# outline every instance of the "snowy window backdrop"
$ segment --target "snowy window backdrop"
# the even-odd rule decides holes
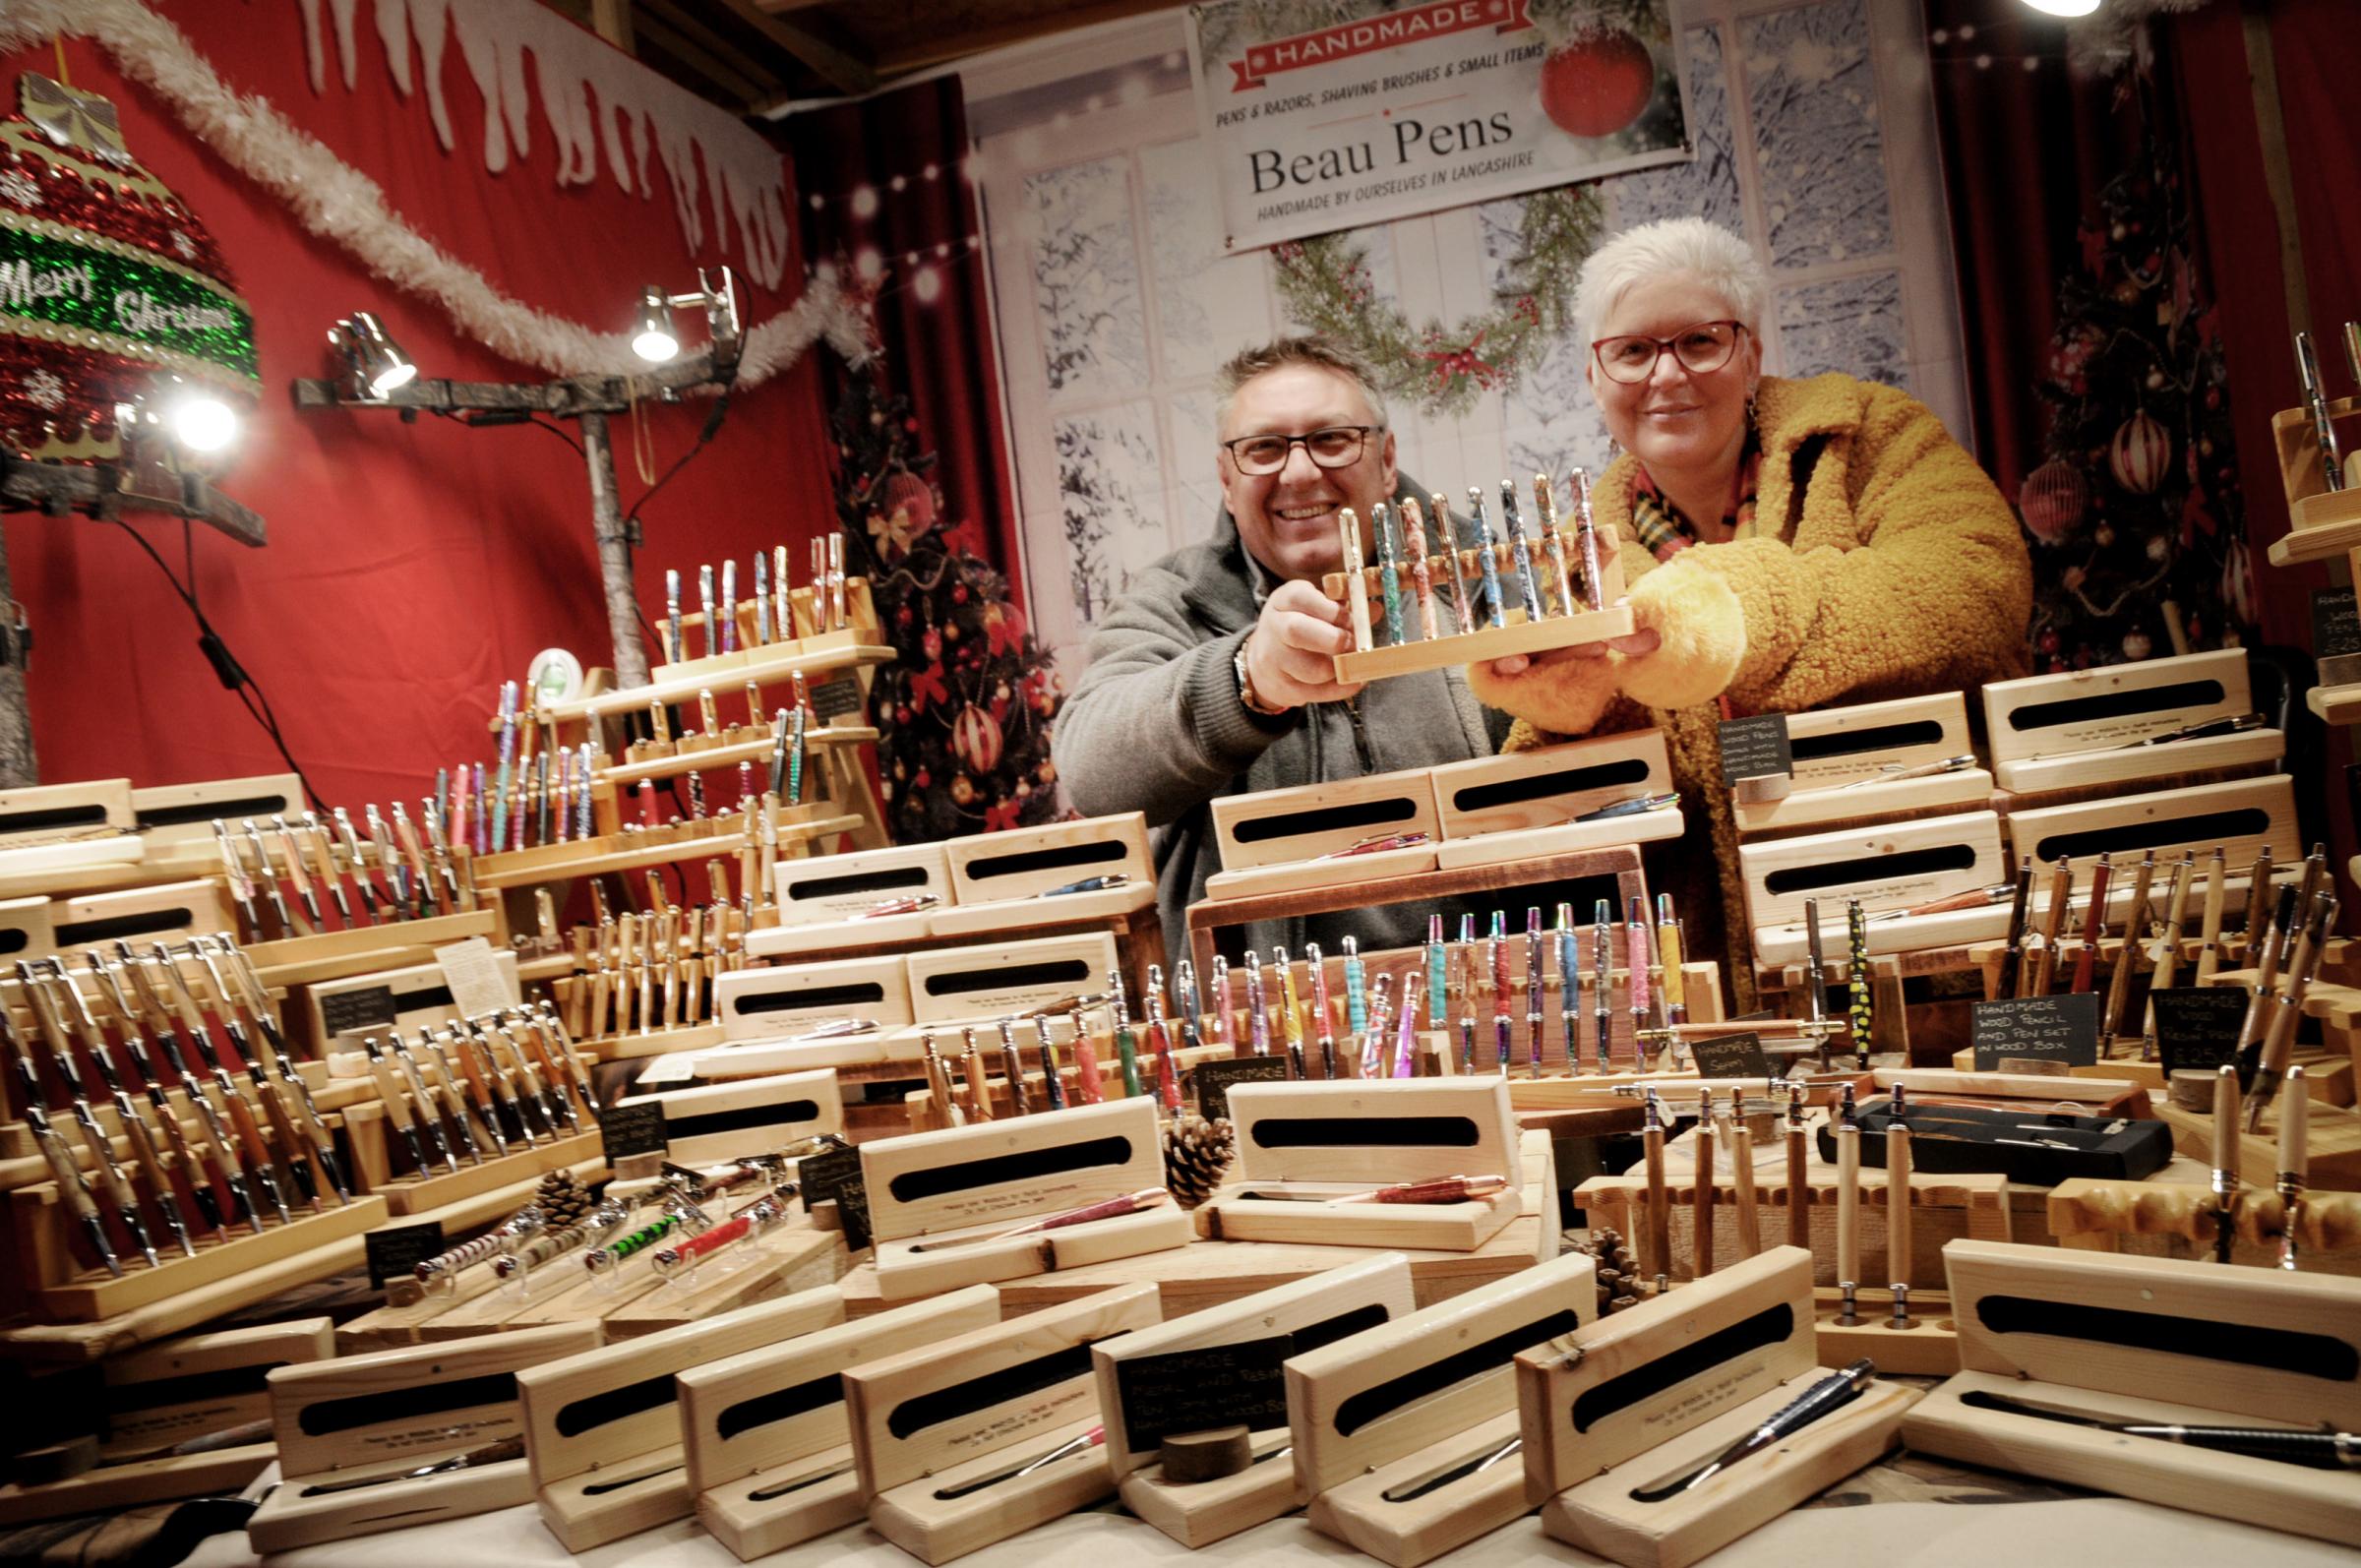
[[[1137,570],[1209,531],[1217,513],[1211,376],[1232,352],[1291,330],[1262,252],[1227,256],[1188,87],[1179,12],[1089,30],[969,65],[963,72],[986,221],[1029,591],[1039,633],[1074,675],[1089,629]],[[1837,369],[1908,388],[1967,439],[1965,383],[1918,0],[1678,0],[1696,158],[1604,181],[1610,231],[1671,214],[1700,213],[1747,235],[1777,285],[1765,329],[1768,370],[1790,376]],[[1455,420],[1395,407],[1401,468],[1426,488],[1451,491],[1512,475],[1604,466],[1609,446],[1583,382],[1586,347],[1569,337],[1535,362],[1523,379]],[[1483,310],[1515,249],[1521,204],[1513,199],[1408,219],[1362,232],[1375,287],[1412,314],[1453,321]]]

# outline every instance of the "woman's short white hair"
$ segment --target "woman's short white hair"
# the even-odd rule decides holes
[[[1770,287],[1766,272],[1744,240],[1704,218],[1691,216],[1657,220],[1615,235],[1594,251],[1584,264],[1576,286],[1575,309],[1587,344],[1601,336],[1600,328],[1633,287],[1652,278],[1672,273],[1688,273],[1724,298],[1735,318],[1758,336]]]

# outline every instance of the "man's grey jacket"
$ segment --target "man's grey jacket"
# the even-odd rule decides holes
[[[1138,574],[1090,635],[1086,668],[1057,721],[1053,755],[1071,804],[1089,816],[1143,811],[1151,830],[1165,941],[1175,959],[1187,954],[1184,909],[1204,896],[1206,877],[1221,868],[1208,803],[1217,796],[1340,780],[1490,755],[1511,722],[1476,701],[1459,667],[1379,681],[1350,701],[1316,704],[1271,720],[1248,712],[1239,698],[1233,659],[1259,616],[1255,572],[1226,507],[1208,540],[1177,551]],[[1367,951],[1423,941],[1425,905],[1257,923],[1244,928],[1244,944],[1260,949],[1283,943],[1298,957],[1305,940],[1317,940],[1331,958],[1348,933]],[[1446,633],[1452,630],[1447,590],[1438,594]]]

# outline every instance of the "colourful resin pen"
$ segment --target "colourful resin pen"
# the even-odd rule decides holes
[[[1541,1075],[1545,1034],[1544,1025],[1544,949],[1543,912],[1539,906],[1529,906],[1526,939],[1527,973],[1527,1018],[1529,1034],[1528,1058],[1529,1076],[1537,1078]]]
[[[666,573],[666,635],[668,663],[684,662],[685,650],[681,605],[681,579],[678,570],[668,570]]]
[[[1429,497],[1438,541],[1447,569],[1457,629],[1462,633],[1476,630],[1475,616],[1467,591],[1462,555],[1455,530],[1450,520],[1447,499],[1441,492],[1434,492]]]
[[[1365,1028],[1361,1034],[1358,1053],[1360,1076],[1367,1080],[1379,1076],[1383,1069],[1383,1044],[1391,1012],[1389,992],[1392,976],[1379,975],[1373,987]]]
[[[1500,484],[1503,528],[1508,538],[1521,601],[1529,622],[1538,622],[1543,616],[1529,541],[1517,507],[1515,486],[1511,480],[1503,479]]]
[[[1131,1028],[1120,967],[1110,971],[1108,989],[1114,1023],[1114,1037],[1126,1097],[1138,1097],[1143,1091],[1138,1065],[1136,1042]]]
[[[1337,1076],[1335,1043],[1330,998],[1325,975],[1323,955],[1317,942],[1307,942],[1305,948],[1316,1026],[1316,1038],[1322,1064],[1322,1077],[1332,1079]]]
[[[1868,1070],[1874,1013],[1872,990],[1868,970],[1866,924],[1863,910],[1859,900],[1848,900],[1846,910],[1849,946],[1848,955],[1848,973],[1850,1003],[1850,1026],[1858,1070]]]
[[[1161,970],[1151,965],[1149,989],[1145,1003],[1148,1020],[1149,1045],[1156,1056],[1156,1078],[1159,1103],[1167,1115],[1176,1115],[1181,1110],[1181,1093],[1172,1037],[1165,1018]]]
[[[1662,966],[1662,989],[1667,1024],[1678,1025],[1688,1021],[1685,999],[1685,982],[1680,970],[1682,950],[1680,927],[1669,893],[1658,893],[1657,898],[1657,937]]]
[[[1429,918],[1426,948],[1427,966],[1426,984],[1429,1008],[1439,1018],[1447,1015],[1449,989],[1448,962],[1449,950],[1445,938],[1444,916],[1434,912]]]
[[[1356,651],[1366,651],[1374,646],[1358,514],[1350,507],[1339,511],[1341,558]]]
[[[1569,903],[1561,902],[1557,907],[1557,946],[1561,993],[1561,1020],[1568,1073],[1577,1073],[1580,1069],[1578,1031],[1579,977],[1578,972],[1578,941]]]
[[[1204,1044],[1200,1031],[1200,1002],[1193,966],[1189,959],[1183,958],[1177,963],[1175,974],[1175,994],[1183,1045],[1184,1049],[1194,1049]]]
[[[1431,641],[1440,637],[1439,614],[1435,598],[1424,524],[1420,505],[1415,498],[1405,498],[1398,508],[1405,558],[1418,607],[1422,639]]]
[[[1508,1073],[1511,1061],[1513,1033],[1510,965],[1504,912],[1494,910],[1486,946],[1493,1004],[1495,1067],[1504,1076]]]
[[[1401,645],[1409,640],[1401,592],[1398,556],[1393,537],[1391,510],[1386,503],[1378,502],[1370,508],[1370,516],[1378,560],[1380,589],[1389,645]]]
[[[1226,956],[1217,953],[1212,960],[1211,987],[1213,1005],[1209,1031],[1213,1044],[1232,1044],[1234,1055],[1242,1055],[1237,1049],[1233,1032],[1235,1015],[1233,994]]]
[[[1273,954],[1278,976],[1277,994],[1282,1012],[1281,1031],[1292,1078],[1299,1080],[1308,1077],[1303,1052],[1304,1039],[1291,958],[1284,947],[1276,947]]]
[[[1629,899],[1626,915],[1627,984],[1634,1036],[1635,1060],[1644,1063],[1647,1055],[1641,1035],[1649,1026],[1651,1003],[1649,977],[1651,965],[1649,931],[1643,899],[1636,896]]]
[[[1477,549],[1485,598],[1485,614],[1487,626],[1496,629],[1505,625],[1505,608],[1490,526],[1485,512],[1482,487],[1470,486],[1469,493],[1472,519],[1478,542]]]
[[[733,558],[723,564],[721,575],[720,624],[720,650],[724,653],[735,652],[737,624],[736,563]]]
[[[1594,1019],[1596,1030],[1596,1064],[1601,1073],[1610,1070],[1612,1015],[1611,987],[1612,949],[1611,907],[1607,900],[1600,898],[1595,905],[1593,961],[1596,992],[1594,999]]]
[[[1586,470],[1578,467],[1571,471],[1570,482],[1574,494],[1578,548],[1581,553],[1586,591],[1593,611],[1605,609],[1602,563],[1592,505],[1590,486]]]
[[[1392,1077],[1409,1078],[1416,1076],[1416,1051],[1420,1005],[1420,975],[1415,971],[1405,974],[1401,1013],[1396,1033],[1395,1052]]]
[[[1035,1013],[1030,1020],[1034,1030],[1044,1077],[1044,1094],[1048,1110],[1064,1110],[1067,1102],[1056,1050],[1051,1038],[1048,1016]],[[1160,1029],[1151,1001],[1151,1040],[1156,1037]]]
[[[1259,952],[1249,949],[1245,954],[1246,969],[1245,992],[1248,1030],[1253,1055],[1266,1055],[1270,1054],[1269,1026]]]
[[[1547,570],[1558,615],[1571,615],[1580,608],[1573,594],[1565,542],[1561,534],[1550,481],[1545,473],[1537,472],[1534,477],[1534,490],[1544,564]]]
[[[1077,1015],[1071,1048],[1075,1068],[1075,1098],[1078,1104],[1088,1105],[1103,1103],[1104,1093],[1096,1052],[1083,1019]]]
[[[1357,938],[1349,935],[1343,938],[1343,968],[1346,990],[1348,1033],[1357,1038],[1367,1029],[1367,1008],[1364,966],[1358,952]]]

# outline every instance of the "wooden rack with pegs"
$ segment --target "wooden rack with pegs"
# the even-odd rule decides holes
[[[2221,1206],[2209,1185],[2194,1179],[2131,1181],[2072,1178],[2049,1190],[2047,1205],[2050,1230],[2063,1247],[2113,1253],[2129,1237],[2170,1237],[2190,1242],[2190,1256],[2210,1256],[2221,1222]],[[2361,1273],[2361,1193],[2307,1190],[2296,1207],[2294,1236],[2301,1272]],[[2287,1206],[2270,1187],[2242,1187],[2231,1203],[2228,1220],[2235,1233],[2232,1262],[2275,1266],[2287,1228]]]
[[[798,659],[832,654],[883,641],[868,578],[856,576],[845,578],[846,622],[822,632],[811,586],[793,588],[790,593],[790,628],[767,643],[756,643],[755,608],[751,598],[737,602],[737,648],[652,666],[649,677],[658,684],[695,678],[712,683],[743,681],[751,671],[781,659]],[[706,619],[701,610],[681,615],[685,640],[703,646]],[[687,634],[693,630],[698,634],[694,640]]]
[[[1095,1378],[1079,1353],[1095,1342],[1160,1321],[1155,1287],[1142,1284],[1107,1291],[846,1370],[842,1375],[860,1488],[874,1529],[921,1560],[938,1565],[1101,1500],[1114,1491],[1116,1478],[1096,1438],[1101,1421]]]
[[[1635,626],[1627,600],[1624,567],[1613,530],[1601,529],[1597,536],[1603,559],[1597,592],[1584,582],[1575,591],[1588,602],[1605,606],[1529,620],[1521,607],[1507,610],[1502,627],[1485,626],[1429,639],[1380,646],[1361,646],[1335,657],[1338,682],[1351,684],[1630,635]],[[1505,583],[1514,579],[1513,548],[1505,543],[1433,554],[1429,559],[1444,567],[1436,575],[1446,579],[1453,569],[1468,582],[1482,576],[1482,554],[1491,552],[1495,573]],[[1331,599],[1342,600],[1348,594],[1346,573],[1328,573],[1322,579],[1323,590]],[[1363,591],[1373,605],[1381,596],[1381,568],[1362,567]],[[1556,530],[1569,563],[1581,561],[1577,530],[1569,526]],[[1406,600],[1412,592],[1405,573],[1400,589]],[[1579,584],[1583,574],[1577,567],[1570,573]],[[1539,569],[1540,546],[1532,546]]]

